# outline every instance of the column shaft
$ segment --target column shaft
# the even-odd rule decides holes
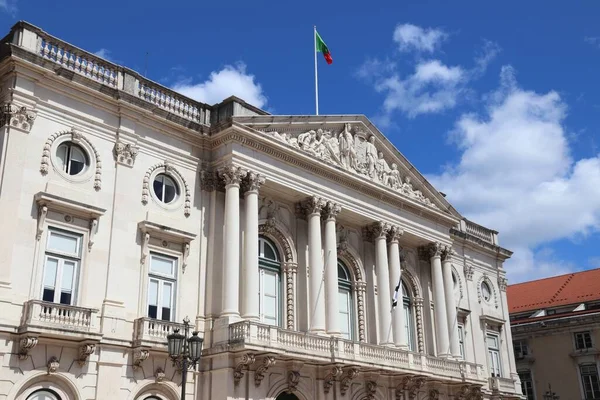
[[[324,202],[319,198],[313,197],[306,202],[308,222],[309,268],[309,302],[310,308],[309,331],[315,333],[321,333],[325,332],[325,317],[323,277],[322,247],[321,230],[321,212]]]
[[[391,305],[392,298],[390,294],[390,284],[387,249],[387,233],[389,226],[383,223],[376,223],[374,229],[376,257],[376,267],[378,292],[379,330],[379,344],[386,345],[391,343],[391,333],[392,329],[391,312]]]
[[[261,184],[264,183],[264,178],[257,174],[253,173],[249,173],[248,180],[248,187],[245,193],[245,224],[244,247],[244,262],[242,268],[243,295],[242,308],[242,318],[252,320],[259,320],[259,277],[258,254],[258,239],[259,235],[258,224],[258,190]]]
[[[460,358],[460,351],[458,334],[457,311],[454,296],[454,288],[452,276],[451,261],[451,248],[446,248],[443,254],[442,268],[443,274],[444,287],[447,319],[450,345],[450,352],[453,357]]]
[[[327,334],[337,336],[341,335],[339,321],[339,306],[337,260],[336,215],[340,212],[340,207],[329,201],[325,207],[325,214],[326,218],[325,223],[325,287],[326,313],[326,328]]]
[[[437,352],[439,356],[449,356],[449,343],[448,326],[446,312],[446,303],[445,299],[440,250],[439,244],[434,244],[429,247],[430,252],[430,256],[432,279],[434,299],[435,320]]]
[[[401,287],[398,290],[397,306],[392,311],[392,321],[393,341],[395,346],[406,349],[408,348],[408,342],[406,337],[403,304],[403,299]],[[391,240],[389,246],[390,285],[390,289],[393,293],[400,282],[401,276],[400,248],[397,237],[396,229],[392,227]]]

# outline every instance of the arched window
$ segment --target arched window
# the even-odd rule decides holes
[[[42,389],[36,391],[27,397],[27,400],[63,400],[55,392],[47,389]]]
[[[415,343],[415,335],[413,309],[413,302],[410,291],[408,289],[404,281],[402,281],[403,308],[404,315],[405,331],[406,337],[408,341],[408,346],[410,351],[415,351],[416,348]]]
[[[352,280],[348,269],[342,262],[338,260],[338,287],[339,317],[341,334],[343,338],[353,340],[354,336],[354,316],[353,309],[352,286]]]
[[[259,237],[259,271],[260,275],[259,286],[259,300],[260,318],[261,322],[271,325],[280,326],[281,320],[281,263],[279,254],[273,243],[264,237]]]

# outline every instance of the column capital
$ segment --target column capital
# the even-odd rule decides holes
[[[442,261],[450,261],[451,258],[454,253],[455,255],[455,253],[451,246],[443,246],[441,251],[441,255]]]
[[[299,203],[300,205],[300,210],[306,215],[316,214],[320,214],[326,205],[326,201],[318,196],[312,196]]]
[[[247,175],[247,171],[238,166],[232,165],[234,164],[230,164],[225,166],[218,169],[217,172],[219,176],[224,182],[225,186],[233,185],[237,185],[239,187],[242,181]]]
[[[332,201],[327,201],[324,206],[322,210],[323,217],[326,219],[332,219],[334,220],[341,211],[341,206],[338,204]]]
[[[403,229],[396,225],[391,225],[389,230],[388,237],[390,242],[392,243],[396,242],[397,243],[404,232]]]
[[[422,260],[427,261],[433,258],[437,257],[441,257],[443,251],[445,246],[438,242],[434,242],[424,246],[419,247],[419,255]]]
[[[372,224],[371,228],[371,232],[373,236],[374,239],[382,238],[386,239],[391,227],[389,223],[383,221],[379,221]]]
[[[248,171],[243,185],[244,193],[253,193],[251,192],[257,193],[262,185],[266,182],[266,178],[262,175],[253,171]]]

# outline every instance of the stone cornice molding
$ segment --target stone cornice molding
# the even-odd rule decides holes
[[[450,228],[450,234],[454,241],[460,243],[481,251],[482,249],[485,253],[498,258],[499,260],[504,261],[512,256],[513,252],[497,245],[492,244],[466,232],[463,232],[454,228]]]

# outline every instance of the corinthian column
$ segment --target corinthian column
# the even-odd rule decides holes
[[[321,236],[321,212],[326,203],[321,198],[314,196],[304,201],[303,206],[307,214],[308,224],[309,266],[309,303],[310,307],[309,314],[310,318],[309,323],[309,331],[316,333],[325,333],[325,327],[324,289],[322,284],[323,276],[323,272]]]
[[[241,180],[246,176],[247,172],[233,165],[228,165],[218,171],[220,177],[224,180],[226,192],[225,199],[225,218],[224,231],[223,264],[222,295],[223,297],[222,309],[220,317],[239,317],[239,252],[240,248],[239,237],[240,233],[239,202],[239,191]]]
[[[339,323],[338,281],[337,266],[336,220],[337,214],[342,210],[338,204],[328,201],[324,208],[323,212],[325,219],[325,292],[326,314],[326,328],[327,334],[339,336],[341,334]]]
[[[400,236],[403,234],[403,230],[397,226],[392,226],[389,233],[390,242],[389,243],[389,252],[390,290],[393,292],[400,283],[401,275],[401,263],[399,241]],[[405,327],[402,295],[401,288],[399,288],[398,297],[398,304],[392,311],[392,323],[393,339],[394,345],[404,349],[408,349],[408,344],[405,331]]]
[[[390,294],[390,284],[387,249],[387,237],[390,227],[387,223],[382,222],[378,222],[373,225],[372,232],[375,243],[375,251],[378,294],[379,324],[379,344],[386,345],[391,343],[391,333],[392,329],[391,314],[392,298]]]
[[[446,306],[441,261],[441,255],[443,248],[440,243],[432,243],[424,249],[424,254],[429,258],[431,265],[431,270],[434,300],[435,320],[437,352],[439,357],[449,356],[449,345],[448,322],[446,311]]]
[[[457,313],[454,297],[451,263],[451,256],[453,252],[451,247],[447,246],[442,250],[442,266],[446,307],[447,320],[448,326],[451,355],[456,358],[460,358],[460,350],[458,336]]]
[[[261,185],[265,182],[265,178],[254,172],[248,172],[245,188],[245,224],[244,247],[244,262],[242,268],[243,295],[242,308],[242,318],[256,321],[259,320],[259,277],[258,254],[258,238],[259,234],[258,217],[258,192]]]

